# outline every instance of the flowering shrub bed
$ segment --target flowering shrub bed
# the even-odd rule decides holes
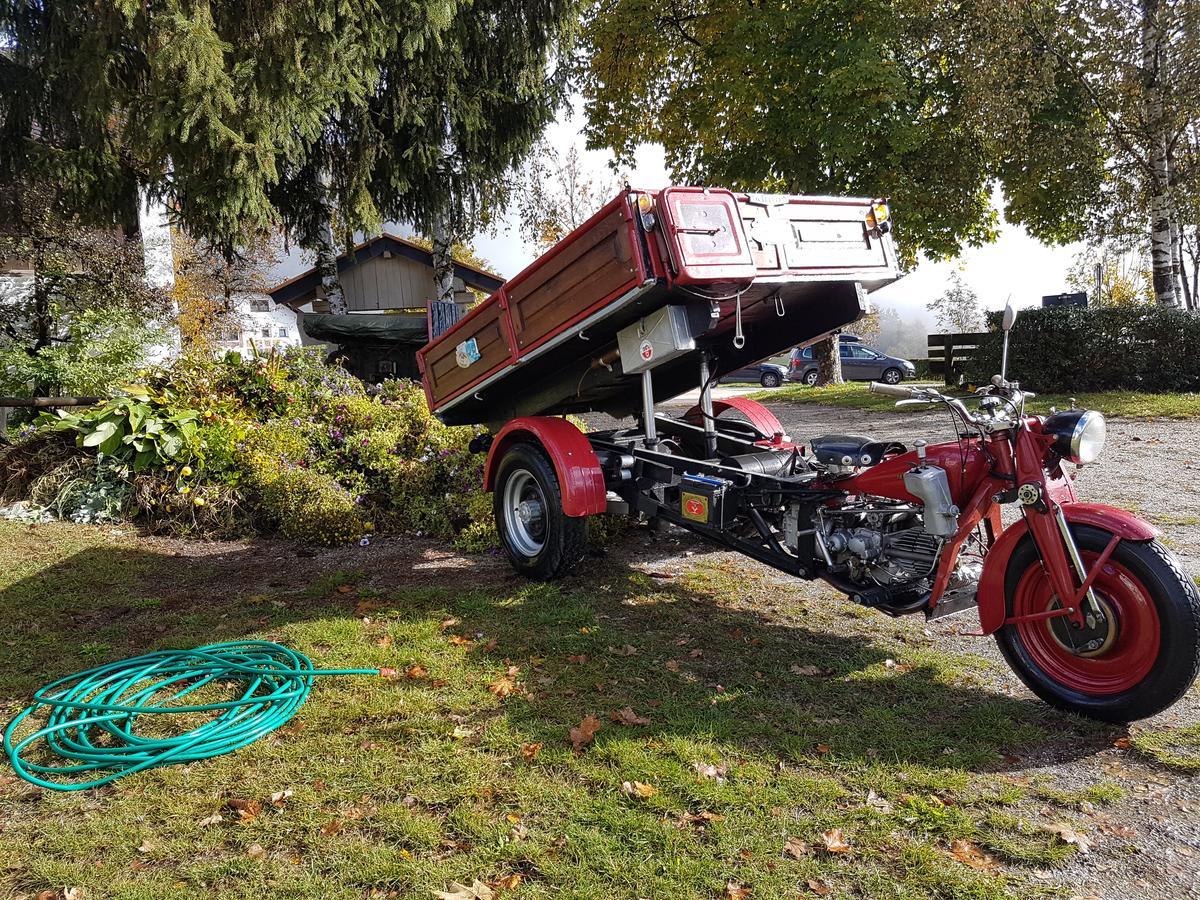
[[[298,349],[257,359],[186,357],[99,407],[64,415],[45,415],[11,448],[0,450],[0,502],[23,501],[25,511],[84,521],[134,520],[155,532],[220,536],[272,531],[307,542],[333,544],[366,539],[379,529],[450,538],[462,549],[479,550],[495,544],[490,497],[481,490],[483,458],[467,450],[475,429],[446,427],[429,414],[420,385],[395,380],[373,395],[343,370],[324,365],[317,350]]]

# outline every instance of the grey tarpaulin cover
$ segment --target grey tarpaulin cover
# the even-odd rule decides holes
[[[422,316],[390,314],[374,315],[353,314],[341,315],[315,314],[304,314],[302,324],[304,332],[311,338],[329,343],[420,347],[426,343],[428,335],[426,318]]]

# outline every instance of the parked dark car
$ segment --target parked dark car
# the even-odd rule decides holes
[[[847,342],[844,335],[839,345],[843,378],[847,380],[880,381],[889,384],[897,384],[906,379],[915,378],[916,372],[914,364],[910,361],[886,355],[863,344],[856,339]],[[818,369],[813,346],[792,350],[788,379],[812,385],[817,381]]]
[[[786,367],[778,364],[764,362],[737,369],[719,378],[721,383],[750,383],[757,382],[764,387],[771,388],[780,386],[787,379],[788,371]]]

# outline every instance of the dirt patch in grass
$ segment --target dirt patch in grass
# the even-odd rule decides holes
[[[9,713],[50,678],[137,652],[247,636],[283,641],[325,666],[391,667],[394,680],[360,677],[321,681],[293,723],[230,757],[136,774],[98,792],[51,794],[0,775],[0,886],[16,895],[81,886],[88,896],[419,897],[479,878],[511,896],[720,897],[745,886],[753,897],[995,898],[1079,895],[1171,897],[1196,874],[1185,855],[1197,817],[1176,807],[1194,801],[1195,785],[1120,742],[1121,732],[1054,713],[1014,684],[983,642],[960,635],[972,623],[885,619],[729,554],[709,552],[683,535],[638,532],[561,583],[537,585],[515,579],[501,558],[456,556],[431,543],[389,540],[312,555],[284,543],[180,544],[101,529],[0,524],[0,701]],[[1169,809],[1171,837],[1152,816]]]

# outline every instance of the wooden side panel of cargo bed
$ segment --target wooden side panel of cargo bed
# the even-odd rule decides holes
[[[559,245],[553,254],[545,257],[523,278],[508,286],[509,307],[518,353],[526,351],[580,317],[604,298],[638,284],[638,270],[624,203],[619,203],[607,214],[576,235],[574,239]]]
[[[424,351],[425,378],[428,383],[432,401],[436,405],[464,387],[486,376],[499,367],[510,362],[512,356],[503,321],[505,313],[502,294],[496,294],[479,306],[436,342],[426,347]],[[474,339],[479,359],[466,366],[460,365],[458,348],[470,339]]]

